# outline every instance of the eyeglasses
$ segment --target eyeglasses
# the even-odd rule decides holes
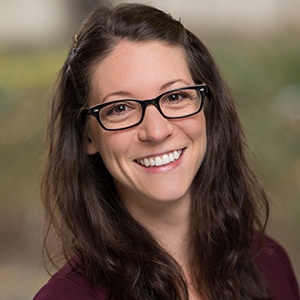
[[[176,119],[185,118],[196,114],[200,112],[203,106],[204,99],[208,92],[208,87],[204,84],[191,86],[176,89],[162,93],[155,98],[147,100],[127,99],[113,101],[93,106],[84,110],[87,115],[91,115],[95,117],[103,129],[111,131],[122,130],[136,126],[142,122],[145,114],[146,107],[149,105],[154,105],[163,117],[167,119]]]

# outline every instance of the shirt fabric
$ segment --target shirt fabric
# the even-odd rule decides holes
[[[299,300],[299,288],[289,259],[284,249],[276,242],[270,238],[266,237],[264,241],[264,246],[254,259],[255,263],[262,273],[272,294],[272,300]],[[32,300],[106,300],[105,294],[101,288],[89,284],[84,277],[72,269],[69,264],[67,264],[56,273],[36,295]],[[257,237],[254,238],[254,243],[257,243]]]

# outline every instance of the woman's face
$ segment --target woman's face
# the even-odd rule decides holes
[[[206,149],[206,131],[205,118],[203,110],[194,116],[175,120],[165,119],[153,105],[149,105],[146,110],[143,122],[133,128],[117,131],[106,131],[100,126],[95,118],[90,117],[87,124],[87,132],[85,148],[88,154],[99,153],[112,176],[121,199],[127,207],[133,209],[137,207],[145,209],[158,204],[169,204],[179,201],[189,201],[192,182],[203,160]],[[166,91],[196,84],[192,79],[182,48],[167,45],[158,41],[142,42],[121,41],[111,53],[94,68],[92,75],[92,88],[89,106],[111,101],[130,98],[143,100],[153,98]],[[157,161],[165,155],[170,156],[180,157],[169,163],[159,166],[145,167],[145,159]]]

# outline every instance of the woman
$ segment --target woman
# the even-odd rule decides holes
[[[48,130],[48,156],[43,180],[42,191],[50,228],[54,227],[62,245],[62,250],[67,263],[36,295],[35,300],[56,299],[230,299],[299,299],[297,285],[286,254],[276,243],[263,235],[268,213],[268,200],[246,161],[244,137],[231,96],[210,54],[202,42],[169,15],[149,6],[123,3],[115,8],[99,7],[85,21],[77,34],[68,58],[61,71],[56,92],[52,104]]]

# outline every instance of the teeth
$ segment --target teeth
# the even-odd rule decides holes
[[[163,165],[163,162],[161,158],[160,157],[156,157],[155,160],[155,164],[156,166],[160,166]]]
[[[149,159],[150,163],[150,166],[155,166],[155,160],[152,158]]]
[[[163,154],[162,163],[162,164],[166,164],[170,163],[170,161],[169,156],[165,154],[164,156]]]
[[[144,165],[147,167],[149,167],[150,164],[148,159],[146,158],[144,161]]]
[[[170,153],[169,158],[170,162],[173,162],[175,159],[173,153]]]
[[[174,151],[174,159],[177,160],[180,156],[181,153],[177,152],[179,151]]]
[[[152,167],[156,166],[156,167],[168,164],[174,161],[179,159],[182,153],[182,150],[175,150],[173,152],[159,156],[147,158],[145,158],[137,160],[138,163],[146,167]]]

